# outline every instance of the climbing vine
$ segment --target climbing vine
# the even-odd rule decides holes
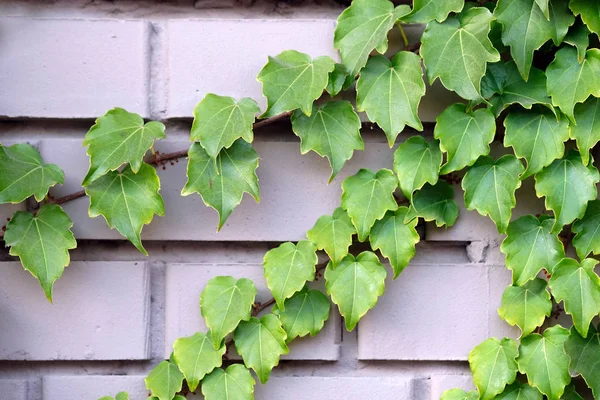
[[[170,154],[154,153],[154,143],[166,137],[165,125],[115,107],[96,120],[84,139],[91,166],[82,183],[85,190],[56,200],[47,196],[50,187],[64,182],[64,174],[57,165],[45,164],[37,150],[27,143],[0,147],[0,203],[19,203],[33,197],[40,208],[15,212],[2,236],[12,255],[20,257],[23,267],[38,279],[47,298],[52,300],[52,286],[69,263],[69,250],[76,247],[72,223],[60,205],[86,195],[90,198],[89,217],[101,216],[144,254],[141,229],[165,211],[155,166],[177,158],[188,157],[187,181],[181,195],[198,195],[219,214],[219,230],[247,192],[259,202],[258,155],[252,146],[254,131],[274,121],[290,119],[293,131],[301,140],[301,154],[313,151],[330,161],[330,183],[362,144],[360,111],[383,130],[391,149],[406,126],[423,131],[417,108],[426,91],[423,69],[430,84],[437,80],[464,100],[439,114],[431,140],[417,134],[397,146],[392,170],[361,170],[343,181],[340,208],[318,219],[304,241],[284,243],[264,255],[264,276],[274,299],[262,304],[256,303],[257,289],[251,280],[219,275],[209,281],[200,296],[200,310],[209,330],[177,339],[171,357],[154,368],[145,380],[153,400],[182,400],[187,392],[201,390],[206,399],[252,399],[256,377],[263,385],[294,338],[317,334],[329,317],[332,300],[350,332],[384,292],[388,271],[381,260],[388,260],[394,278],[401,279],[420,239],[416,227],[419,220],[434,221],[438,227],[454,225],[459,213],[451,183],[459,173],[466,208],[490,217],[504,238],[501,248],[513,279],[502,298],[499,316],[522,331],[519,340],[490,338],[474,348],[468,358],[477,391],[451,389],[441,399],[581,399],[571,379],[580,375],[596,397],[600,399],[600,332],[592,322],[600,313],[600,282],[592,255],[600,254],[600,202],[596,188],[600,177],[591,152],[600,139],[600,0],[505,0],[471,3],[460,0],[414,0],[412,7],[385,0],[355,0],[338,18],[334,41],[342,62],[289,50],[270,58],[258,75],[268,107],[262,114],[256,100],[207,94],[194,111],[190,149]],[[516,191],[527,178],[534,181],[536,195],[545,199],[546,213],[512,219]],[[553,304],[562,302],[574,325],[568,329],[550,320]],[[402,26],[406,24],[426,24],[420,43],[409,43]],[[388,33],[398,30],[405,48],[394,54],[388,50]],[[242,361],[222,368],[223,358],[229,348],[235,348]],[[496,159],[490,155],[490,143],[501,140],[508,153]],[[306,285],[323,274],[327,295]],[[356,239],[372,248],[356,255],[352,245]],[[356,93],[356,104],[338,98],[339,92]],[[572,244],[578,259],[566,256]],[[118,393],[116,400],[128,400],[127,393]],[[329,261],[318,264],[321,250]]]

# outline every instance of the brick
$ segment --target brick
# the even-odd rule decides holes
[[[468,391],[475,389],[472,379],[471,375],[456,374],[454,375],[431,375],[431,400],[439,400],[443,392],[447,390],[455,388],[459,388]]]
[[[54,286],[54,305],[47,301],[37,281],[16,262],[0,262],[0,319],[3,323],[3,332],[0,336],[0,360],[133,360],[148,358],[149,274],[144,262],[73,262]]]
[[[179,337],[191,335],[198,331],[208,331],[200,312],[199,303],[200,294],[208,281],[215,276],[230,275],[239,278],[245,277],[253,280],[258,290],[256,301],[261,302],[268,300],[271,296],[263,276],[263,266],[258,264],[168,264],[166,275],[166,325],[165,358],[169,356],[172,351],[172,344]],[[290,343],[290,353],[281,359],[296,360],[337,360],[339,356],[340,322],[337,310],[333,308],[331,314],[322,331],[314,337],[299,338]]]
[[[29,384],[27,380],[13,379],[0,379],[0,400],[28,400],[28,388]]]
[[[43,383],[43,395],[42,400],[95,400],[107,395],[113,396],[122,391],[127,391],[131,399],[146,399],[149,393],[145,386],[144,380],[145,376],[62,376],[44,376],[42,381]]]
[[[2,116],[13,117],[58,118],[94,118],[117,106],[146,115],[148,114],[148,47],[149,31],[147,22],[137,21],[46,19],[9,17],[1,19],[3,43],[0,61],[0,112]]]

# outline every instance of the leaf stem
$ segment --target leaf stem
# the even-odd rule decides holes
[[[404,47],[408,49],[409,45],[409,41],[407,36],[403,28],[401,23],[397,23],[398,28],[399,28],[404,45]]]

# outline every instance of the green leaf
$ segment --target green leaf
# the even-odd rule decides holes
[[[538,218],[532,215],[527,215],[510,222],[507,231],[507,236],[499,249],[506,255],[506,267],[512,271],[512,283],[521,286],[535,278],[541,269],[545,269],[551,272],[553,267],[565,256],[563,245],[555,234],[550,233],[554,224],[554,220],[545,216]]]
[[[464,6],[464,0],[413,0],[413,10],[409,15],[402,17],[402,21],[406,23],[427,23],[434,19],[441,23],[445,21],[449,14],[453,12],[458,13],[462,11]]]
[[[549,21],[550,17],[549,0],[535,0],[538,6],[543,13],[547,20],[548,19]]]
[[[586,101],[582,104],[576,104],[574,111],[574,118],[577,122],[576,126],[571,124],[570,131],[571,138],[575,139],[584,164],[588,166],[590,159],[590,151],[600,140],[600,99],[592,98]]]
[[[491,62],[496,62],[500,60],[499,53],[493,46],[488,37],[493,16],[488,9],[481,7],[474,7],[464,12],[458,17],[449,17],[445,22],[441,23],[435,21],[429,22],[422,36],[422,45],[420,50],[427,72],[430,84],[439,78],[444,86],[450,90],[454,91],[461,97],[468,100],[481,100],[480,82],[486,71],[486,63]]]
[[[250,372],[241,364],[232,364],[225,370],[219,368],[215,369],[212,373],[206,376],[202,382],[202,390],[205,400],[254,400],[254,388],[255,382]]]
[[[320,217],[315,224],[307,233],[307,238],[316,245],[318,250],[325,250],[325,251],[335,266],[348,254],[348,250],[352,242],[352,236],[357,232],[347,212],[341,208],[337,208],[334,212],[332,216],[325,215]]]
[[[263,94],[267,99],[268,106],[261,118],[271,117],[300,108],[307,116],[311,115],[313,101],[320,97],[322,93],[327,86],[330,72],[334,70],[335,63],[330,57],[324,56],[312,59],[309,55],[292,50],[287,50],[274,57],[269,56],[268,62],[259,73],[257,80],[262,83]]]
[[[339,49],[343,64],[350,70],[351,76],[355,77],[366,63],[369,55],[376,47],[379,53],[384,53],[387,48],[387,35],[398,19],[410,13],[410,7],[406,5],[401,5],[395,8],[392,2],[388,0],[354,0],[350,7],[346,8],[337,19],[334,38],[334,48]]]
[[[442,393],[440,400],[479,400],[479,393],[475,390],[467,392],[461,389],[450,389]]]
[[[32,146],[28,144],[15,144],[9,147],[0,144],[0,204],[7,203],[11,203],[15,204],[20,203],[29,197],[34,196],[37,201],[41,202],[46,196],[50,187],[58,183],[64,184],[64,173],[61,168],[53,164],[44,164],[43,160],[39,152]]]
[[[233,332],[241,321],[247,321],[251,316],[251,311],[257,292],[255,285],[251,280],[244,278],[237,280],[230,276],[218,276],[209,280],[201,294],[200,302],[201,312],[210,331],[214,348],[219,350],[222,346],[223,340],[229,333]]]
[[[536,0],[499,0],[494,15],[503,26],[502,39],[505,45],[510,46],[511,54],[524,80],[528,81],[533,58],[534,51],[540,48],[543,44],[552,39],[557,46],[561,43],[575,19],[568,9],[565,1],[559,0],[554,0],[550,3],[549,20],[541,8],[536,4]]]
[[[588,256],[592,251],[594,255],[600,254],[600,200],[593,200],[588,203],[584,216],[572,225],[572,232],[575,233],[572,243],[576,250],[579,258],[583,259]]]
[[[289,299],[285,300],[285,311],[275,306],[273,312],[274,314],[278,315],[282,323],[287,334],[286,343],[290,342],[297,337],[303,337],[307,335],[314,336],[322,330],[325,322],[329,317],[330,309],[330,303],[328,298],[321,292],[317,290],[309,290],[306,286],[304,289],[296,293]]]
[[[479,391],[481,400],[489,400],[495,398],[495,396],[503,392],[506,385],[512,383],[516,378],[518,369],[516,359],[519,354],[518,349],[518,344],[515,340],[506,338],[499,340],[495,338],[490,338],[475,347],[469,354],[468,359],[474,382]]]
[[[90,198],[89,215],[92,219],[102,214],[111,229],[115,228],[135,246],[141,253],[148,255],[141,242],[141,231],[144,225],[151,223],[154,215],[164,216],[165,211],[163,199],[159,193],[160,187],[160,181],[154,168],[144,162],[137,173],[132,170],[131,166],[127,166],[122,172],[116,171],[109,172],[86,187],[85,192]]]
[[[249,193],[258,203],[260,199],[260,190],[256,173],[259,163],[259,156],[251,145],[242,140],[237,140],[229,149],[222,149],[214,162],[199,143],[192,144],[188,153],[187,181],[181,195],[185,196],[195,193],[200,194],[205,204],[215,209],[219,215],[218,231],[222,228],[234,209],[241,203],[244,193]]]
[[[180,370],[184,374],[190,390],[195,391],[200,381],[214,369],[222,366],[222,358],[225,353],[226,349],[224,345],[216,351],[213,346],[210,337],[203,333],[199,332],[191,336],[179,338],[174,342],[174,358]]]
[[[545,280],[537,278],[526,283],[522,286],[507,286],[502,297],[502,303],[498,311],[499,316],[509,324],[513,326],[517,325],[522,331],[522,336],[526,336],[533,332],[536,328],[542,325],[546,318],[550,316],[552,311],[552,305],[550,293],[546,290],[547,284]]]
[[[440,141],[440,147],[447,155],[447,162],[442,166],[440,174],[444,175],[471,165],[481,156],[489,154],[490,150],[489,144],[493,141],[496,130],[496,124],[494,116],[490,110],[482,108],[468,113],[464,104],[455,104],[445,109],[437,118],[433,136]]]
[[[129,163],[133,172],[137,173],[143,165],[143,158],[147,151],[154,145],[154,141],[165,138],[165,127],[161,122],[151,121],[145,124],[143,118],[137,114],[128,112],[121,108],[114,108],[98,119],[85,136],[83,143],[87,147],[87,153],[90,157],[90,168],[81,185],[87,186],[110,171],[114,171],[123,165]]]
[[[326,289],[332,300],[338,307],[341,314],[344,318],[346,329],[352,331],[360,319],[377,303],[378,297],[384,293],[385,285],[386,271],[376,255],[371,252],[366,251],[359,254],[356,258],[351,255],[346,256],[338,266],[334,267],[330,262],[325,271]]]
[[[310,241],[302,240],[295,245],[290,242],[283,243],[279,247],[269,250],[264,257],[264,275],[267,281],[267,285],[275,298],[278,306],[281,310],[285,310],[285,300],[289,298],[304,287],[306,282],[314,280],[315,274],[315,267],[318,262],[318,258],[316,254],[316,246]]]
[[[527,384],[522,384],[517,381],[512,384],[506,387],[503,393],[497,396],[494,400],[543,400],[542,394],[536,389],[532,387]]]
[[[425,183],[436,184],[439,176],[439,172],[442,162],[442,153],[439,147],[439,141],[435,140],[428,141],[423,136],[414,136],[401,143],[394,154],[394,170],[398,177],[400,187],[406,198],[411,199],[414,191],[422,188]]]
[[[415,246],[420,240],[419,234],[416,232],[417,218],[405,223],[405,218],[409,210],[407,207],[400,207],[395,211],[389,211],[382,220],[377,221],[371,230],[370,237],[371,246],[373,250],[379,250],[383,256],[388,259],[394,271],[394,279],[398,277],[403,270],[409,263],[416,253]]]
[[[437,228],[446,225],[448,228],[454,224],[458,216],[459,211],[456,203],[453,198],[454,194],[453,187],[445,181],[439,180],[436,185],[425,184],[423,188],[415,192],[408,212],[405,218],[405,223],[414,218],[420,217],[427,221],[435,221]]]
[[[181,391],[183,382],[184,376],[176,365],[168,361],[163,361],[153,369],[145,379],[146,388],[151,391],[152,395],[156,397],[160,400],[172,400],[177,392]]]
[[[577,392],[574,384],[573,382],[567,386],[563,395],[560,400],[584,400]]]
[[[587,338],[583,338],[575,328],[571,328],[569,336],[565,343],[565,350],[571,361],[570,366],[571,373],[574,375],[580,374],[584,379],[593,392],[594,398],[600,397],[600,363],[597,361],[600,360],[600,332],[592,325],[589,330]]]
[[[600,36],[600,5],[598,0],[569,0],[569,7],[575,16],[580,15],[583,21],[591,31],[595,33]]]
[[[462,187],[465,192],[465,203],[467,210],[476,210],[483,216],[489,215],[496,225],[499,233],[505,232],[512,215],[512,210],[516,204],[515,191],[522,185],[519,176],[523,173],[524,168],[520,161],[514,156],[509,154],[503,156],[496,161],[490,156],[481,156],[474,165],[469,168],[462,181]]]
[[[6,226],[4,237],[6,247],[10,247],[10,255],[19,257],[25,270],[29,271],[40,283],[48,300],[52,302],[53,283],[62,275],[65,267],[69,265],[70,259],[68,250],[76,248],[77,243],[70,229],[73,225],[72,221],[59,205],[47,204],[42,206],[36,214],[24,211],[17,211]]]
[[[423,80],[423,74],[420,57],[413,53],[404,51],[398,53],[390,60],[383,56],[377,56],[370,58],[360,75],[357,84],[357,111],[366,111],[369,120],[377,123],[385,133],[391,149],[399,133],[408,125],[417,130],[421,131],[423,127],[418,115],[418,107],[421,99],[425,94],[425,84]]]
[[[329,94],[332,98],[342,91],[348,89],[354,82],[354,76],[350,74],[349,69],[343,64],[336,63],[333,71],[329,73],[328,83],[325,89]]]
[[[231,97],[219,96],[209,92],[196,107],[194,111],[194,119],[190,134],[190,141],[199,141],[211,158],[215,159],[223,148],[229,148],[239,137],[249,143],[253,142],[253,125],[256,115],[261,109],[254,100],[249,98],[243,98],[238,101]]]
[[[527,167],[521,179],[526,178],[537,173],[557,159],[563,157],[565,150],[564,144],[569,138],[569,125],[565,118],[559,121],[553,113],[547,110],[538,109],[534,111],[518,110],[511,111],[507,116],[504,122],[505,129],[504,147],[512,146],[515,154],[520,158],[524,158],[527,162]]]
[[[545,203],[546,209],[553,210],[556,221],[552,231],[560,231],[564,225],[569,224],[584,214],[588,201],[596,199],[597,195],[596,185],[600,180],[600,175],[597,169],[592,165],[586,167],[582,162],[578,153],[572,150],[563,158],[555,161],[549,166],[545,168],[535,176],[535,189],[538,197],[546,196]]]
[[[330,183],[342,168],[347,160],[351,159],[355,150],[364,150],[364,144],[360,134],[360,130],[362,125],[360,119],[354,110],[352,104],[347,101],[331,101],[320,106],[314,105],[311,115],[307,116],[298,110],[295,111],[291,119],[293,132],[301,139],[301,153],[305,154],[312,150],[322,157],[327,157],[333,170],[329,179]]]
[[[596,49],[591,49],[587,50],[585,58],[582,62],[578,62],[578,54],[577,50],[571,47],[564,47],[557,52],[553,61],[547,68],[546,72],[547,78],[547,89],[552,99],[553,104],[558,107],[566,115],[574,120],[574,108],[577,103],[583,102],[591,95],[596,97],[600,97],[600,50]]]
[[[130,400],[129,397],[128,393],[124,392],[119,392],[116,396],[116,398],[114,398],[110,396],[106,396],[99,399],[100,400]]]
[[[382,169],[375,173],[367,169],[360,169],[356,174],[345,179],[342,184],[342,208],[346,210],[358,232],[358,237],[360,241],[366,241],[371,228],[376,221],[382,218],[388,210],[396,210],[398,207],[394,197],[393,193],[397,187],[397,180],[391,171],[387,169]]]
[[[554,267],[552,271],[552,276],[549,282],[549,286],[557,303],[563,300],[566,313],[572,316],[574,326],[583,337],[587,337],[588,329],[593,318],[600,313],[600,277],[594,272],[594,268],[598,261],[593,259],[586,259],[582,260],[580,265],[576,260],[569,258],[565,258]]]
[[[586,53],[590,43],[589,39],[590,31],[585,25],[577,22],[574,26],[572,26],[564,40],[564,42],[569,44],[573,46],[577,49],[578,56],[578,60],[581,64],[585,59]]]
[[[247,368],[252,368],[257,375],[261,383],[266,383],[273,368],[278,365],[280,356],[289,352],[286,342],[287,335],[278,317],[272,314],[267,314],[260,319],[253,317],[246,321],[242,321],[234,333],[234,339],[236,350],[242,357]]]

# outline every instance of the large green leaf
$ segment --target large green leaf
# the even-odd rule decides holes
[[[569,125],[566,119],[557,120],[556,115],[547,110],[537,109],[533,111],[519,110],[510,111],[504,122],[505,129],[504,145],[513,147],[515,155],[527,160],[527,168],[521,179],[523,179],[537,173],[557,159],[563,157],[565,149],[564,143],[569,139]]]
[[[549,166],[545,168],[535,176],[535,188],[538,197],[546,196],[545,202],[546,208],[554,212],[556,222],[553,231],[559,232],[564,226],[583,216],[588,201],[596,199],[597,195],[596,185],[600,180],[600,172],[592,165],[586,167],[582,162],[578,153],[572,149],[564,158],[555,161]]]
[[[313,227],[307,233],[308,239],[315,243],[319,250],[325,250],[325,251],[335,266],[348,254],[348,250],[352,242],[352,236],[356,233],[356,229],[346,211],[341,208],[337,208],[334,212],[332,216],[326,215],[319,218]]]
[[[101,117],[99,117],[87,133],[83,142],[83,146],[88,146],[87,153],[90,157],[90,168],[82,183],[85,187],[108,172],[117,170],[120,166],[129,163],[133,171],[137,173],[142,166],[144,154],[153,146],[155,140],[166,138],[164,125],[159,122],[151,121],[145,124],[143,118],[137,114],[128,112],[121,108],[114,108]]]
[[[24,143],[22,144],[15,144],[9,147],[0,144],[0,204],[5,203],[9,203],[18,204],[33,195],[39,203],[43,200],[47,194],[50,187],[58,183],[64,184],[64,173],[57,165],[51,164],[44,164],[43,160],[39,152],[33,146]]]
[[[375,221],[381,219],[388,210],[396,210],[398,207],[394,197],[393,193],[397,187],[397,180],[392,171],[386,169],[382,169],[375,173],[367,169],[360,169],[356,174],[345,179],[342,184],[342,208],[346,210],[358,232],[358,237],[360,241],[365,241]]]
[[[440,140],[440,147],[447,155],[447,161],[442,167],[440,173],[447,174],[473,164],[480,156],[489,154],[490,150],[489,144],[493,141],[496,130],[496,124],[494,116],[490,110],[482,108],[468,113],[464,104],[454,104],[443,111],[437,118],[434,130],[434,137]]]
[[[253,142],[253,125],[256,114],[261,110],[254,99],[244,98],[238,101],[231,97],[219,96],[209,92],[196,107],[194,111],[194,119],[189,137],[193,141],[199,141],[211,158],[215,159],[223,148],[229,148],[239,137],[249,143]]]
[[[515,220],[510,223],[507,230],[507,236],[499,249],[506,255],[506,267],[512,271],[514,284],[520,286],[535,278],[541,269],[549,271],[565,256],[563,245],[555,234],[550,233],[554,224],[554,220],[545,216],[538,218],[532,215],[526,215]]]
[[[321,331],[325,322],[329,317],[330,309],[330,301],[323,293],[317,290],[309,290],[306,286],[304,289],[296,293],[290,298],[285,301],[285,311],[275,306],[273,312],[278,315],[282,323],[287,334],[286,343],[290,342],[297,337],[302,337],[308,335],[314,336]]]
[[[214,348],[219,349],[222,347],[223,339],[230,333],[234,331],[240,322],[248,320],[251,316],[251,311],[257,292],[256,288],[251,280],[244,278],[237,280],[230,276],[219,276],[209,280],[201,294],[200,302],[201,312],[210,331]]]
[[[382,220],[377,221],[371,230],[370,235],[370,243],[373,250],[379,250],[383,256],[388,259],[394,271],[394,279],[398,276],[409,263],[416,253],[415,246],[420,240],[419,234],[416,232],[417,218],[405,223],[405,218],[409,210],[407,207],[400,207],[395,211],[389,211]]]
[[[254,400],[254,385],[256,384],[250,372],[242,364],[232,364],[225,370],[218,368],[204,378],[201,389],[204,396],[205,400]]]
[[[592,325],[589,330],[587,338],[583,338],[575,328],[571,328],[569,336],[565,343],[565,350],[571,361],[570,366],[571,373],[574,375],[580,374],[585,380],[587,384],[593,391],[594,398],[599,398],[600,394],[600,332]]]
[[[493,16],[487,8],[475,7],[464,12],[458,17],[450,17],[442,23],[434,21],[429,22],[422,36],[421,52],[427,72],[428,79],[431,84],[439,77],[443,85],[450,90],[454,91],[465,100],[481,100],[480,83],[486,71],[487,62],[496,62],[500,60],[499,53],[493,46],[488,37]]]
[[[221,229],[235,208],[239,205],[242,200],[244,193],[249,193],[256,201],[260,201],[260,192],[256,170],[259,164],[259,156],[251,145],[240,139],[227,149],[222,149],[214,162],[199,143],[193,143],[188,153],[189,160],[187,170],[187,181],[181,195],[185,196],[195,193],[201,194],[204,203],[215,209],[219,215],[218,231]]]
[[[440,168],[443,160],[442,153],[439,147],[439,141],[435,140],[428,141],[423,136],[413,136],[401,144],[394,153],[394,169],[399,181],[399,186],[407,199],[411,199],[414,191],[422,188],[425,183],[436,184],[438,180]]]
[[[162,361],[153,369],[145,379],[146,388],[159,400],[172,400],[177,392],[181,391],[183,383],[184,376],[176,365],[168,361]]]
[[[352,76],[356,76],[361,69],[366,64],[369,54],[376,48],[381,54],[387,50],[387,35],[398,19],[410,13],[411,9],[406,5],[401,5],[395,8],[392,2],[388,0],[354,0],[351,6],[345,9],[338,18],[334,38],[334,47],[340,50],[341,59],[348,68]]]
[[[283,243],[279,247],[269,250],[264,257],[264,274],[268,286],[280,309],[285,311],[285,300],[289,298],[304,287],[306,282],[314,280],[315,274],[315,267],[318,262],[318,258],[316,254],[316,247],[311,241],[301,240],[296,245],[290,242]]]
[[[457,389],[453,389],[447,390],[441,394],[440,400],[479,400],[479,393],[475,390],[467,392],[461,389],[455,388]]]
[[[495,398],[495,400],[543,400],[542,394],[536,389],[532,387],[527,384],[522,384],[517,381],[512,384],[506,387],[503,393],[502,393]]]
[[[47,204],[42,206],[35,215],[25,211],[17,211],[6,226],[4,237],[5,245],[10,247],[9,255],[19,257],[25,270],[29,271],[40,283],[48,300],[52,302],[52,291],[54,282],[61,276],[65,268],[70,262],[69,250],[76,248],[77,243],[70,229],[73,224],[69,217],[59,205]]]
[[[572,225],[572,232],[575,233],[572,243],[575,248],[580,259],[583,259],[593,252],[594,256],[600,254],[600,200],[593,200],[588,203],[584,216]]]
[[[582,16],[580,17],[590,30],[600,36],[600,2],[597,0],[569,0],[569,7],[573,13],[573,14]]]
[[[354,110],[352,104],[347,101],[331,101],[320,106],[314,105],[311,115],[307,116],[298,110],[295,111],[291,119],[293,132],[301,139],[301,153],[305,154],[312,150],[321,156],[328,158],[332,169],[332,173],[329,179],[330,183],[342,168],[347,160],[351,159],[355,150],[364,150],[364,144],[360,134],[361,124],[360,119]]]
[[[333,71],[335,63],[330,57],[324,56],[312,59],[309,55],[292,50],[287,50],[274,57],[269,56],[268,61],[257,76],[257,80],[262,83],[262,91],[267,100],[268,106],[262,118],[271,117],[300,108],[307,116],[311,115],[313,101],[320,97],[328,83],[329,73]]]
[[[195,391],[200,381],[214,369],[222,366],[222,358],[225,353],[226,349],[225,345],[218,349],[213,347],[210,337],[203,333],[199,332],[191,336],[179,338],[174,342],[174,358],[178,367],[184,375],[190,391]]]
[[[463,0],[413,0],[413,10],[409,15],[402,17],[402,21],[408,23],[427,23],[435,19],[435,20],[443,23],[451,12],[458,13],[462,11],[465,1]]]
[[[452,186],[445,181],[439,180],[436,185],[425,184],[423,188],[414,193],[410,207],[405,219],[405,223],[414,218],[420,217],[427,221],[435,221],[436,226],[440,227],[444,225],[447,227],[454,225],[459,213],[458,207],[454,199],[454,191]]]
[[[386,270],[374,253],[366,251],[355,257],[351,255],[346,256],[339,265],[335,267],[330,263],[325,270],[326,289],[332,300],[338,307],[341,314],[344,318],[346,328],[349,332],[354,329],[359,320],[376,304],[379,297],[384,293],[385,287]]]
[[[279,318],[272,314],[267,314],[260,319],[253,317],[246,321],[242,321],[234,333],[234,339],[236,350],[242,357],[247,368],[252,368],[255,372],[261,383],[266,383],[273,368],[278,365],[280,356],[289,352],[286,342],[286,333]]]
[[[552,305],[550,293],[546,289],[547,285],[546,281],[542,279],[537,278],[529,281],[522,286],[511,285],[506,288],[502,297],[502,302],[498,312],[501,318],[512,326],[517,325],[522,331],[522,336],[526,336],[533,332],[537,327],[542,325],[546,318],[550,316],[552,311]]]
[[[386,134],[391,149],[398,135],[407,125],[420,131],[423,127],[418,115],[418,107],[421,99],[425,94],[425,84],[423,80],[423,74],[420,57],[412,52],[403,51],[398,53],[390,60],[383,56],[376,56],[369,59],[357,82],[357,111],[365,111],[370,120],[377,123]]]
[[[516,359],[519,354],[518,349],[518,344],[515,340],[507,338],[500,340],[494,338],[490,338],[475,347],[469,354],[468,359],[474,382],[479,391],[481,400],[491,400],[497,395],[503,392],[506,385],[511,384],[516,378],[518,370]]]
[[[600,99],[596,98],[590,98],[582,104],[576,104],[574,111],[574,118],[578,123],[571,126],[570,131],[571,138],[575,139],[584,164],[588,166],[590,158],[590,151],[600,140]]]
[[[144,225],[148,224],[152,221],[154,214],[163,216],[165,211],[163,200],[159,193],[160,181],[154,168],[144,162],[137,173],[132,170],[131,166],[127,166],[122,172],[116,171],[109,172],[85,187],[86,194],[90,197],[89,216],[93,218],[102,215],[106,220],[110,228],[115,228],[132,243],[141,253],[148,255],[141,242],[141,231]]]
[[[566,313],[570,314],[573,320],[574,326],[583,337],[587,337],[588,329],[593,318],[600,313],[600,277],[594,272],[594,268],[599,261],[592,259],[583,259],[580,265],[576,260],[569,258],[565,258],[554,267],[552,271],[552,276],[549,282],[549,286],[557,303],[563,300]]]

